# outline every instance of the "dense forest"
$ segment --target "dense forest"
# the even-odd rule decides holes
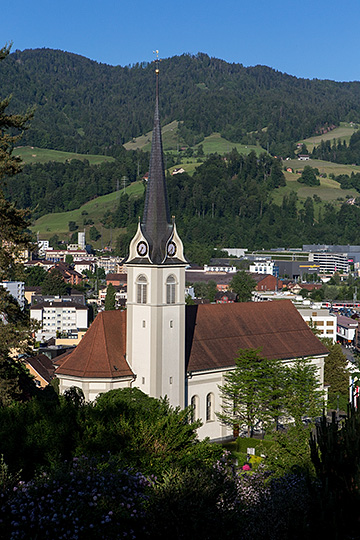
[[[274,154],[283,155],[291,152],[295,141],[317,133],[326,126],[336,126],[341,121],[360,122],[360,82],[342,83],[330,81],[301,79],[278,72],[265,66],[245,67],[240,64],[232,64],[200,53],[194,56],[185,55],[164,59],[161,64],[161,114],[164,125],[174,120],[181,121],[180,135],[185,144],[192,145],[213,132],[220,132],[231,141],[248,143],[257,142]],[[154,70],[152,65],[143,63],[125,67],[101,64],[71,53],[48,49],[14,51],[3,63],[0,73],[0,84],[3,95],[13,95],[11,110],[22,111],[35,105],[36,113],[30,129],[24,135],[22,144],[69,151],[116,154],[123,143],[152,129],[154,98]]]

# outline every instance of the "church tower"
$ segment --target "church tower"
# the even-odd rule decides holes
[[[127,265],[128,278],[127,283],[127,359],[136,376],[135,385],[149,395],[157,398],[167,396],[172,406],[185,407],[185,269],[187,262],[184,256],[183,244],[177,232],[174,219],[170,220],[163,155],[159,109],[159,66],[157,58],[155,71],[156,77],[156,98],[149,175],[147,186],[143,219],[139,225],[136,233],[130,244]]]

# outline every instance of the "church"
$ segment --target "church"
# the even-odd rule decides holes
[[[167,396],[172,406],[182,408],[192,404],[194,417],[202,420],[203,424],[199,431],[200,438],[220,439],[230,434],[229,429],[219,423],[215,413],[221,410],[219,388],[224,382],[224,374],[235,367],[235,358],[238,350],[244,348],[261,348],[264,356],[289,362],[300,357],[310,357],[319,370],[320,385],[324,384],[324,359],[328,351],[311,331],[291,302],[287,300],[260,303],[206,304],[192,307],[185,304],[185,269],[188,265],[181,239],[177,231],[174,217],[170,217],[166,185],[159,110],[159,70],[157,62],[155,71],[156,81],[155,110],[149,173],[145,198],[144,215],[130,244],[126,263],[128,278],[127,311],[104,311],[99,314],[77,347],[69,354],[58,358],[56,374],[61,393],[72,386],[81,387],[87,400],[93,401],[100,394],[113,389],[128,387],[136,387],[156,398]]]

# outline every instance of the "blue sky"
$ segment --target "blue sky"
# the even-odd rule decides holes
[[[159,49],[161,58],[188,53],[203,52],[215,57],[249,66],[261,64],[298,77],[326,79],[341,81],[360,80],[360,64],[359,60],[360,42],[360,0],[303,0],[299,2],[291,0],[236,0],[191,0],[160,0],[153,2],[146,0],[41,0],[7,0],[1,11],[0,25],[1,45],[13,41],[13,49],[53,48],[72,52],[103,63],[122,66],[153,59],[153,49]]]

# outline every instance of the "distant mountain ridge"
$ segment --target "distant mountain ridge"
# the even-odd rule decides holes
[[[179,127],[179,138],[190,146],[214,132],[219,132],[230,141],[251,144],[259,143],[274,154],[285,154],[295,141],[314,134],[325,126],[338,125],[340,121],[360,122],[360,82],[343,83],[328,81],[301,79],[278,72],[265,66],[245,67],[240,64],[232,64],[200,53],[194,56],[187,54],[166,59],[161,62],[161,119],[164,124],[174,121],[182,121]],[[11,109],[18,112],[36,104],[36,112],[30,129],[25,134],[21,144],[68,151],[115,154],[120,145],[152,129],[154,102],[154,69],[152,64],[143,63],[125,67],[101,64],[76,54],[49,49],[14,51],[2,64],[0,70],[1,97],[13,94]]]

